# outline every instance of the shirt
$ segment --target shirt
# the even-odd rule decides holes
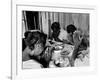
[[[60,33],[58,37],[60,40],[68,40],[68,34],[63,28],[62,30],[61,28]]]

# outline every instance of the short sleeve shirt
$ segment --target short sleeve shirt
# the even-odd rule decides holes
[[[57,37],[61,40],[68,40],[68,34],[65,30],[61,29],[60,32],[59,36]]]

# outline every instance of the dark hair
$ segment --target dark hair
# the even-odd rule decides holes
[[[27,46],[34,48],[34,46],[37,42],[38,40],[38,43],[42,44],[43,48],[45,46],[47,35],[41,32],[37,31],[31,32],[32,31],[28,31],[26,32],[25,33],[25,41]]]
[[[60,30],[60,26],[59,22],[53,22],[51,26],[51,28],[53,31],[58,30]]]
[[[78,30],[77,29],[73,24],[71,24],[67,26],[67,31],[68,33],[72,33],[76,31],[74,30]]]

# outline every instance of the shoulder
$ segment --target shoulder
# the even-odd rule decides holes
[[[23,68],[33,69],[36,68],[42,68],[42,65],[36,61],[34,60],[29,60],[24,62],[23,63]]]
[[[64,33],[67,34],[67,31],[63,29],[62,30],[61,28],[60,33]]]

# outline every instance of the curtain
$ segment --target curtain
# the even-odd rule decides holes
[[[84,13],[68,13],[54,12],[43,12],[39,11],[41,12],[36,12],[34,13],[38,13],[37,18],[38,18],[40,19],[35,19],[35,21],[38,20],[39,20],[38,23],[38,28],[49,36],[48,37],[52,36],[51,35],[52,29],[51,31],[51,26],[53,22],[59,22],[60,23],[60,27],[64,29],[66,29],[67,25],[72,24],[74,24],[76,27],[81,29],[85,32],[89,32],[89,14],[84,14],[86,13],[82,14]],[[27,22],[26,11],[23,11],[22,14],[22,23],[23,35],[24,33],[24,32],[28,30],[28,23]],[[34,24],[34,20],[33,21]]]
[[[42,25],[42,28],[43,32],[49,35],[50,35],[51,31],[51,28],[50,28],[53,22],[59,22],[60,23],[60,27],[64,29],[66,29],[67,25],[72,24],[73,24],[78,28],[82,29],[84,31],[89,31],[89,14],[75,13],[66,13],[52,12],[40,12],[38,13],[42,16],[40,17],[39,18],[43,17],[42,18],[42,22],[41,19],[39,23],[43,24]]]

